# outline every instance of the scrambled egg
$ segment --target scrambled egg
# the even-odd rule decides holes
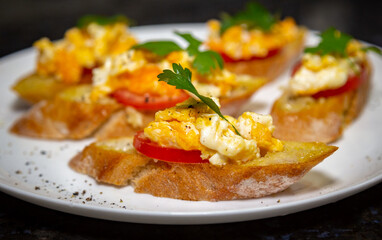
[[[366,55],[361,49],[361,44],[356,41],[351,41],[347,47],[347,51],[348,57],[343,57],[328,55],[321,56],[316,54],[307,53],[303,55],[302,61],[302,65],[290,80],[290,88],[293,95],[312,95],[318,92],[329,89],[336,89],[342,86],[346,83],[349,76],[359,73],[361,69],[361,63],[365,61]]]
[[[148,125],[144,130],[145,135],[152,141],[157,143],[162,146],[187,150],[200,150],[202,159],[208,159],[213,165],[223,165],[229,163],[235,163],[239,164],[259,158],[263,151],[280,151],[284,148],[281,141],[272,137],[272,133],[274,129],[271,116],[266,116],[248,112],[244,113],[237,120],[229,116],[224,116],[232,123],[233,123],[241,135],[236,134],[232,126],[216,114],[206,105],[193,99],[191,99],[176,106],[156,113],[155,120]]]
[[[213,97],[228,97],[233,94],[234,89],[245,87],[243,83],[243,77],[232,73],[225,69],[214,69],[211,73],[204,75],[200,74],[191,66],[195,56],[191,56],[185,51],[174,51],[164,57],[158,57],[149,52],[138,49],[133,49],[116,56],[108,58],[102,66],[93,70],[93,83],[94,87],[92,95],[95,98],[109,94],[120,88],[125,88],[132,92],[139,94],[149,93],[153,95],[161,96],[165,95],[170,96],[176,95],[178,90],[164,82],[159,82],[157,76],[165,69],[172,69],[172,63],[177,63],[181,64],[183,68],[189,68],[192,72],[192,82],[198,90],[200,94]],[[255,81],[249,81],[246,79],[249,91],[252,85],[257,86]]]
[[[154,57],[152,54],[146,51],[137,49],[133,49],[116,56],[108,58],[103,66],[100,67],[93,70],[93,86],[92,97],[96,98],[107,95],[118,89],[123,88],[127,89],[131,92],[140,95],[147,93],[156,96],[161,96],[165,95],[170,96],[176,96],[180,91],[164,82],[159,82],[157,76],[159,74],[165,69],[171,68],[171,64],[175,62],[182,64],[183,67],[190,67],[191,58],[185,51],[176,51],[169,54],[163,58]]]
[[[215,20],[210,20],[208,23],[210,34],[206,45],[213,50],[228,55],[230,58],[238,60],[243,59],[249,59],[254,56],[261,57],[267,56],[267,55],[270,50],[282,48],[284,46],[288,43],[293,41],[299,36],[299,28],[291,17],[284,20],[280,21],[273,25],[269,32],[265,32],[258,29],[252,29],[248,30],[244,25],[236,25],[229,28],[221,35],[220,34],[221,25],[219,21]]]
[[[62,81],[68,83],[75,83],[80,81],[84,70],[93,68],[104,63],[107,57],[124,52],[137,42],[128,30],[126,24],[122,23],[118,23],[102,26],[95,23],[92,23],[82,29],[76,28],[72,28],[66,31],[64,39],[52,43],[48,38],[43,38],[37,41],[34,45],[39,52],[37,64],[37,73],[46,76],[53,76]]]

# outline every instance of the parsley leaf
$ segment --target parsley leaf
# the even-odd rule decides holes
[[[223,67],[223,60],[221,57],[221,55],[216,52],[212,51],[205,51],[197,54],[193,62],[192,66],[197,69],[198,72],[202,74],[206,74],[210,72],[212,70],[210,69],[215,69],[218,67],[222,69]]]
[[[199,48],[202,43],[201,41],[195,38],[189,33],[184,33],[176,32],[174,33],[181,37],[189,43],[189,45],[186,50],[192,56],[197,55],[199,52]]]
[[[219,67],[222,70],[224,66],[224,62],[221,56],[221,55],[214,51],[209,50],[207,51],[200,51],[199,48],[202,43],[201,41],[193,37],[191,34],[187,33],[182,33],[176,32],[177,35],[181,37],[189,43],[189,45],[186,49],[186,50],[191,56],[195,56],[195,58],[192,64],[193,67],[201,74],[205,74],[210,73],[211,69],[215,69]]]
[[[77,27],[81,29],[81,28],[85,28],[87,26],[92,23],[96,23],[100,25],[106,25],[113,24],[119,22],[125,23],[128,24],[132,21],[123,15],[116,15],[108,17],[99,15],[86,15],[82,17],[77,21]]]
[[[233,124],[226,118],[224,116],[220,111],[219,107],[212,99],[199,94],[194,86],[191,81],[192,73],[188,68],[183,69],[183,67],[179,64],[173,63],[172,65],[173,71],[166,69],[160,74],[158,75],[159,81],[163,81],[170,85],[174,86],[178,89],[180,89],[188,91],[196,96],[204,103],[208,106],[215,112],[223,119],[229,123],[234,129],[236,133],[241,136],[240,134]]]
[[[148,42],[140,44],[135,45],[131,48],[136,49],[142,49],[147,50],[156,54],[163,57],[170,53],[174,51],[179,51],[183,50],[181,47],[174,42],[170,41],[150,41],[152,42]]]
[[[205,51],[198,50],[203,42],[194,37],[189,33],[185,33],[175,32],[175,34],[181,37],[188,42],[188,48],[184,49],[174,42],[170,41],[152,41],[136,45],[131,48],[136,49],[144,49],[163,57],[170,53],[174,51],[180,51],[184,50],[188,52],[189,55],[195,57],[193,61],[192,66],[201,74],[206,74],[210,73],[212,69],[216,69],[218,68],[223,69],[224,65],[224,62],[220,54],[211,50]]]
[[[365,47],[360,50],[367,52],[370,51],[377,53],[378,55],[382,55],[382,50],[380,48],[373,46],[367,46],[369,47]]]
[[[306,53],[310,53],[323,55],[330,54],[336,54],[340,56],[345,57],[347,56],[346,49],[348,43],[352,38],[350,35],[344,34],[332,27],[325,31],[320,34],[321,38],[321,42],[315,47],[306,48],[304,51]]]
[[[265,31],[269,31],[276,22],[276,18],[265,8],[260,4],[256,2],[248,2],[246,7],[243,11],[239,12],[233,16],[227,14],[223,14],[221,17],[222,21],[220,34],[222,34],[229,28],[235,25],[245,24],[248,29],[259,28]]]

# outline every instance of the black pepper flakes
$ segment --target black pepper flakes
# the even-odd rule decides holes
[[[74,196],[78,196],[79,194],[79,192],[75,192],[71,195]]]
[[[18,170],[16,170],[15,173],[18,174],[22,174],[22,171]]]
[[[36,186],[35,185],[35,190],[40,190],[40,187]]]

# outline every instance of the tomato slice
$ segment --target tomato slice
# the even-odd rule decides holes
[[[312,95],[313,98],[329,97],[341,94],[350,91],[357,89],[361,84],[364,81],[368,78],[368,72],[364,66],[361,66],[361,72],[357,75],[353,75],[349,76],[346,83],[342,86],[338,88],[334,89],[329,89],[318,92]],[[292,77],[302,65],[302,63],[298,62],[294,67],[292,70]]]
[[[131,106],[137,109],[142,110],[159,110],[175,106],[178,103],[182,102],[186,100],[190,97],[187,93],[183,91],[178,91],[181,93],[176,96],[170,97],[172,96],[154,96],[148,93],[144,94],[145,95],[140,95],[133,93],[126,89],[118,89],[111,94],[117,101],[127,106]]]
[[[210,161],[204,160],[200,157],[201,153],[199,150],[194,150],[188,151],[181,149],[161,147],[157,143],[153,142],[145,136],[143,131],[138,131],[134,137],[133,145],[137,151],[148,157],[159,160],[168,162],[181,163],[207,163]]]
[[[228,55],[224,53],[220,53],[224,61],[224,62],[228,63],[239,62],[249,61],[256,60],[260,60],[268,58],[273,56],[280,52],[280,48],[276,48],[278,49],[273,49],[269,50],[267,55],[263,56],[252,56],[251,58],[247,59],[234,59],[229,56]]]

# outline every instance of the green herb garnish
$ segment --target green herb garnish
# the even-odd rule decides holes
[[[276,22],[276,17],[273,15],[265,8],[260,4],[256,2],[249,2],[244,10],[235,14],[235,15],[231,16],[227,14],[222,14],[221,19],[221,27],[220,34],[222,34],[229,28],[235,25],[245,24],[248,29],[259,28],[265,31],[269,31]]]
[[[315,47],[305,48],[304,52],[306,53],[310,53],[323,55],[330,54],[338,55],[342,57],[346,57],[347,55],[346,48],[348,43],[352,38],[350,35],[344,34],[332,27],[325,31],[320,34],[321,40],[321,42]]]
[[[92,23],[96,23],[100,25],[106,25],[113,24],[119,22],[125,23],[128,24],[132,21],[128,19],[128,18],[122,15],[116,15],[108,17],[99,15],[86,15],[82,17],[77,21],[77,27],[79,28],[83,28],[87,26]]]
[[[336,55],[342,57],[347,57],[348,55],[346,51],[347,46],[349,42],[353,39],[353,37],[344,33],[342,33],[338,30],[332,27],[319,34],[321,38],[321,40],[319,44],[315,47],[305,48],[304,53],[310,53],[322,55],[331,54]],[[374,46],[369,46],[367,47],[363,47],[361,50],[365,52],[371,51],[376,53],[382,55],[381,49]]]
[[[224,62],[221,56],[221,55],[214,51],[209,50],[205,51],[200,51],[199,48],[202,43],[202,42],[192,36],[191,34],[187,33],[183,33],[175,32],[177,35],[181,37],[189,43],[189,45],[186,49],[186,50],[191,56],[195,56],[192,66],[197,69],[198,73],[205,74],[210,73],[211,69],[215,69],[219,67],[222,70],[224,66]]]
[[[192,65],[200,74],[206,74],[210,73],[212,69],[216,69],[218,68],[223,69],[224,65],[224,62],[221,56],[216,52],[210,50],[204,51],[199,50],[202,42],[194,37],[189,33],[185,33],[175,32],[175,34],[181,37],[188,42],[188,47],[184,49],[174,42],[170,41],[152,41],[136,45],[131,48],[136,49],[143,49],[151,52],[163,57],[170,53],[174,51],[179,51],[183,50],[187,51],[190,56],[195,56]]]
[[[188,68],[183,69],[183,67],[179,64],[173,63],[172,65],[173,71],[166,69],[162,73],[158,75],[159,81],[163,81],[170,85],[174,86],[178,89],[180,89],[188,91],[196,96],[204,103],[208,106],[215,112],[223,119],[229,123],[235,130],[236,134],[241,135],[232,123],[226,118],[224,116],[220,111],[219,107],[212,99],[199,94],[194,86],[191,81],[192,73]]]
[[[382,50],[380,48],[373,46],[367,46],[369,47],[365,47],[361,49],[362,51],[366,52],[371,51],[378,54],[378,55],[382,55]]]
[[[175,43],[171,41],[151,41],[144,43],[135,45],[131,48],[136,49],[144,49],[151,52],[163,57],[174,51],[179,51],[183,50],[180,46]]]
[[[201,41],[195,38],[189,33],[185,33],[175,32],[175,34],[181,37],[189,43],[188,48],[187,46],[186,50],[189,54],[189,55],[193,56],[198,54],[199,52],[200,54],[199,48],[202,43]]]

